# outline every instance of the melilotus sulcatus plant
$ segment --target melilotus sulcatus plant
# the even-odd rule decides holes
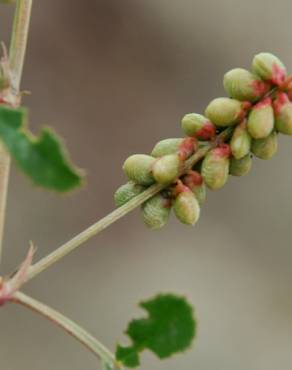
[[[34,247],[31,245],[24,261],[16,271],[4,278],[0,278],[0,304],[18,303],[49,319],[74,337],[100,359],[103,370],[120,369],[124,367],[138,367],[140,363],[140,353],[147,348],[162,359],[189,348],[196,333],[196,322],[192,307],[184,297],[168,293],[160,294],[153,298],[141,302],[140,306],[148,315],[130,322],[125,333],[130,341],[125,345],[118,345],[114,353],[105,348],[98,340],[77,324],[48,306],[28,296],[21,291],[22,286],[92,237],[137,207],[141,207],[142,220],[152,229],[159,229],[166,225],[172,208],[178,220],[187,225],[193,225],[198,221],[201,208],[206,198],[206,189],[216,190],[224,186],[230,175],[245,176],[251,169],[253,156],[263,159],[270,159],[277,151],[277,134],[292,135],[292,77],[287,76],[286,68],[277,57],[269,53],[259,53],[253,58],[251,72],[240,67],[225,73],[223,84],[228,97],[216,98],[209,103],[204,114],[190,113],[183,116],[181,124],[185,137],[164,139],[156,144],[150,154],[133,154],[124,162],[123,169],[129,181],[115,192],[116,209],[44,258],[33,264]],[[25,173],[35,185],[58,192],[67,192],[82,185],[84,174],[72,164],[60,139],[51,129],[46,128],[36,137],[29,131],[27,110],[21,106],[22,93],[20,84],[25,55],[32,4],[32,0],[16,0],[15,16],[9,53],[3,43],[0,67],[0,243],[3,238],[3,229],[10,162],[11,157],[21,171]],[[15,1],[0,0],[3,4]]]

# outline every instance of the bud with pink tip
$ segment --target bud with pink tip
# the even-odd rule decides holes
[[[252,65],[253,72],[265,81],[269,82],[275,85],[280,86],[285,80],[287,72],[285,66],[280,59],[271,53],[264,52],[256,55],[253,60]]]
[[[224,186],[227,181],[229,172],[229,166],[230,162],[229,160],[231,153],[230,146],[226,144],[222,144],[222,145],[209,151],[203,160],[202,165],[201,172],[204,180],[208,188],[215,190],[219,189]]]
[[[280,133],[288,135],[292,135],[292,104],[289,99],[287,94],[283,92],[278,92],[274,101],[273,106],[274,104],[275,120],[275,126],[276,128]]]
[[[181,123],[184,133],[189,136],[193,136],[199,139],[200,140],[209,140],[215,137],[216,133],[216,128],[215,126],[209,119],[202,115],[194,113],[189,113],[184,116]]]
[[[251,137],[247,130],[247,126],[246,121],[242,121],[235,129],[232,136],[230,144],[231,150],[233,155],[236,159],[240,159],[247,155],[250,151],[251,143]]]
[[[264,138],[270,135],[274,128],[274,113],[272,105],[272,101],[270,97],[267,97],[255,105],[252,109],[248,117],[247,126],[248,131],[251,136],[255,139],[259,139]]]
[[[253,74],[247,70],[240,68],[235,68],[225,74],[223,84],[226,91],[230,97],[242,101],[246,101],[254,102],[258,100],[262,97],[269,91],[270,87],[268,83],[263,81],[258,77]]]
[[[194,171],[190,170],[182,179],[183,184],[187,186],[195,195],[200,205],[201,205],[205,202],[206,198],[206,187],[202,176],[198,171]]]
[[[218,127],[225,127],[234,125],[238,123],[245,117],[246,111],[250,108],[251,104],[248,102],[241,102],[237,100],[224,97],[220,97],[222,98],[217,98],[211,101],[207,107],[205,111],[206,116]]]
[[[173,209],[176,216],[181,222],[187,225],[194,225],[198,221],[200,214],[200,208],[199,203],[193,192],[186,186],[180,183],[176,188],[176,195],[175,199],[173,203]]]

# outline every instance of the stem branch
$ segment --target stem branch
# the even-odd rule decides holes
[[[121,218],[133,210],[158,192],[163,189],[162,185],[155,184],[122,206],[116,209],[103,218],[98,221],[76,236],[36,263],[30,267],[26,281],[27,281],[35,277],[40,273],[60,260],[68,254],[84,243],[95,235],[99,233],[105,229],[113,223]]]
[[[13,30],[11,39],[9,61],[11,84],[11,94],[16,107],[19,103],[19,98],[18,100],[21,79],[27,43],[30,20],[31,16],[32,0],[17,0],[14,18]],[[10,167],[10,156],[4,147],[2,143],[0,143],[0,263],[1,261],[5,218],[7,198]]]
[[[14,294],[14,295],[11,301],[19,304],[26,307],[35,312],[46,318],[56,325],[63,329],[70,335],[76,339],[88,349],[96,356],[103,361],[111,366],[112,369],[117,369],[118,367],[115,360],[115,356],[102,344],[94,337],[84,329],[74,322],[57,311],[50,307],[38,301],[19,291]]]
[[[158,184],[154,184],[143,192],[122,206],[118,208],[82,232],[66,243],[30,267],[26,281],[30,280],[46,269],[54,264],[98,233],[99,233],[118,220],[139,206],[151,197],[163,189],[166,186]],[[204,157],[207,153],[215,144],[208,142],[191,157],[185,162],[185,165],[181,175],[191,168]],[[226,140],[230,135],[234,128],[227,128],[216,138],[222,141]]]

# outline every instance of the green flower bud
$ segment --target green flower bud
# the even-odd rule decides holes
[[[229,173],[234,176],[243,176],[249,173],[251,169],[252,165],[252,158],[250,154],[247,154],[246,156],[240,159],[231,158],[230,162],[230,166]]]
[[[170,154],[176,154],[179,150],[179,148],[182,143],[184,139],[182,138],[169,138],[158,142],[153,149],[150,155],[156,158],[164,156]]]
[[[178,154],[169,154],[157,159],[153,165],[152,170],[153,175],[156,181],[161,184],[168,184],[176,180],[179,175],[180,165],[181,167],[181,162]]]
[[[143,220],[146,225],[150,228],[155,230],[163,227],[167,222],[169,218],[171,208],[171,204],[169,200],[165,198],[159,193],[148,200],[141,206]]]
[[[223,84],[226,91],[230,97],[242,101],[247,101],[254,102],[258,100],[268,92],[270,87],[268,83],[264,82],[254,75],[248,71],[244,69],[240,68],[235,68],[225,74]]]
[[[258,158],[263,159],[271,159],[276,152],[277,152],[278,143],[277,134],[273,131],[267,138],[254,140],[252,141],[252,145],[251,150]]]
[[[176,197],[174,201],[173,206],[174,212],[177,218],[183,223],[189,225],[194,225],[198,221],[200,214],[200,207],[198,201],[192,191],[186,187],[184,187],[184,190],[179,193]]]
[[[243,158],[245,156],[250,152],[251,144],[251,137],[248,132],[247,129],[246,121],[242,121],[235,129],[232,136],[230,144],[232,155],[237,159]]]
[[[194,113],[189,113],[184,116],[181,123],[182,127],[182,129],[186,135],[195,137],[199,139],[200,140],[209,140],[215,136],[216,132],[216,128],[213,123],[208,120],[207,118],[202,115]]]
[[[224,186],[228,178],[229,170],[229,166],[230,148],[226,143],[220,147],[210,150],[205,157],[202,163],[201,173],[206,184],[211,190],[215,190],[219,189]]]
[[[152,167],[156,159],[148,155],[140,154],[136,154],[131,156],[124,162],[123,169],[128,178],[134,182],[138,184],[148,186],[154,183],[155,180],[152,174]]]
[[[286,77],[287,71],[286,73],[286,68],[279,58],[270,53],[258,53],[254,58],[252,64],[252,68],[254,73],[264,80],[269,82],[275,85],[281,85],[284,81]]]
[[[221,98],[217,98],[211,101],[207,107],[205,113],[206,115],[216,126],[221,127],[231,126],[236,124],[240,122],[243,118],[245,113],[245,109],[249,107],[246,102],[241,102],[237,100],[223,97]]]
[[[114,195],[114,198],[116,206],[119,207],[123,205],[136,196],[143,192],[146,188],[142,185],[136,184],[133,182],[128,182],[117,189]]]
[[[182,181],[185,186],[186,186],[193,192],[199,203],[201,205],[205,202],[206,198],[206,187],[202,176],[199,172],[195,171],[190,171],[183,177]]]
[[[276,128],[280,133],[288,135],[292,135],[292,104],[289,99],[287,94],[278,91],[276,99],[274,100],[275,122],[275,126]]]
[[[274,112],[272,106],[272,102],[271,98],[267,97],[255,105],[252,109],[249,115],[247,125],[248,131],[251,136],[255,139],[259,139],[264,138],[270,135],[273,130],[274,126]]]
[[[153,149],[151,155],[156,158],[171,154],[179,154],[181,160],[184,160],[188,158],[196,151],[198,147],[198,143],[196,139],[192,137],[186,138],[172,138],[163,140],[157,143]]]

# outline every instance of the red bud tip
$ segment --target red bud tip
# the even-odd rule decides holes
[[[220,157],[224,157],[229,158],[231,155],[231,150],[230,145],[229,145],[225,143],[221,143],[217,148],[213,149],[213,153],[216,155],[218,155]]]
[[[201,139],[203,140],[207,140],[214,139],[216,135],[216,129],[214,125],[209,121],[207,121],[202,128],[202,129],[197,131],[196,136]]]
[[[244,101],[243,103],[242,101],[242,109],[245,111],[247,111],[251,109],[252,105],[252,103],[248,101]]]
[[[178,180],[174,190],[174,195],[176,196],[181,193],[186,192],[192,191],[187,186],[183,184],[181,180]]]
[[[178,154],[180,159],[180,160],[184,161],[185,160],[189,157],[196,151],[198,147],[198,143],[196,138],[194,137],[188,137],[184,139],[179,148]]]
[[[189,188],[192,189],[197,186],[201,186],[203,182],[203,178],[199,172],[190,170],[187,174],[183,179],[183,183]]]
[[[270,84],[267,83],[263,81],[257,79],[253,81],[252,86],[254,93],[254,95],[260,97],[264,95],[268,92],[270,88]]]
[[[273,104],[274,110],[276,115],[280,113],[283,106],[289,102],[290,102],[288,95],[286,93],[278,91],[276,94],[276,99],[275,99]]]
[[[284,91],[286,92],[291,90],[292,88],[292,76],[288,76],[284,82],[279,86],[280,90]]]
[[[269,97],[267,97],[263,99],[254,106],[254,109],[260,109],[265,107],[268,106],[272,105],[272,99]]]
[[[274,63],[272,67],[272,77],[270,80],[271,83],[275,85],[280,86],[284,83],[286,76],[286,71],[282,68],[276,63]]]

